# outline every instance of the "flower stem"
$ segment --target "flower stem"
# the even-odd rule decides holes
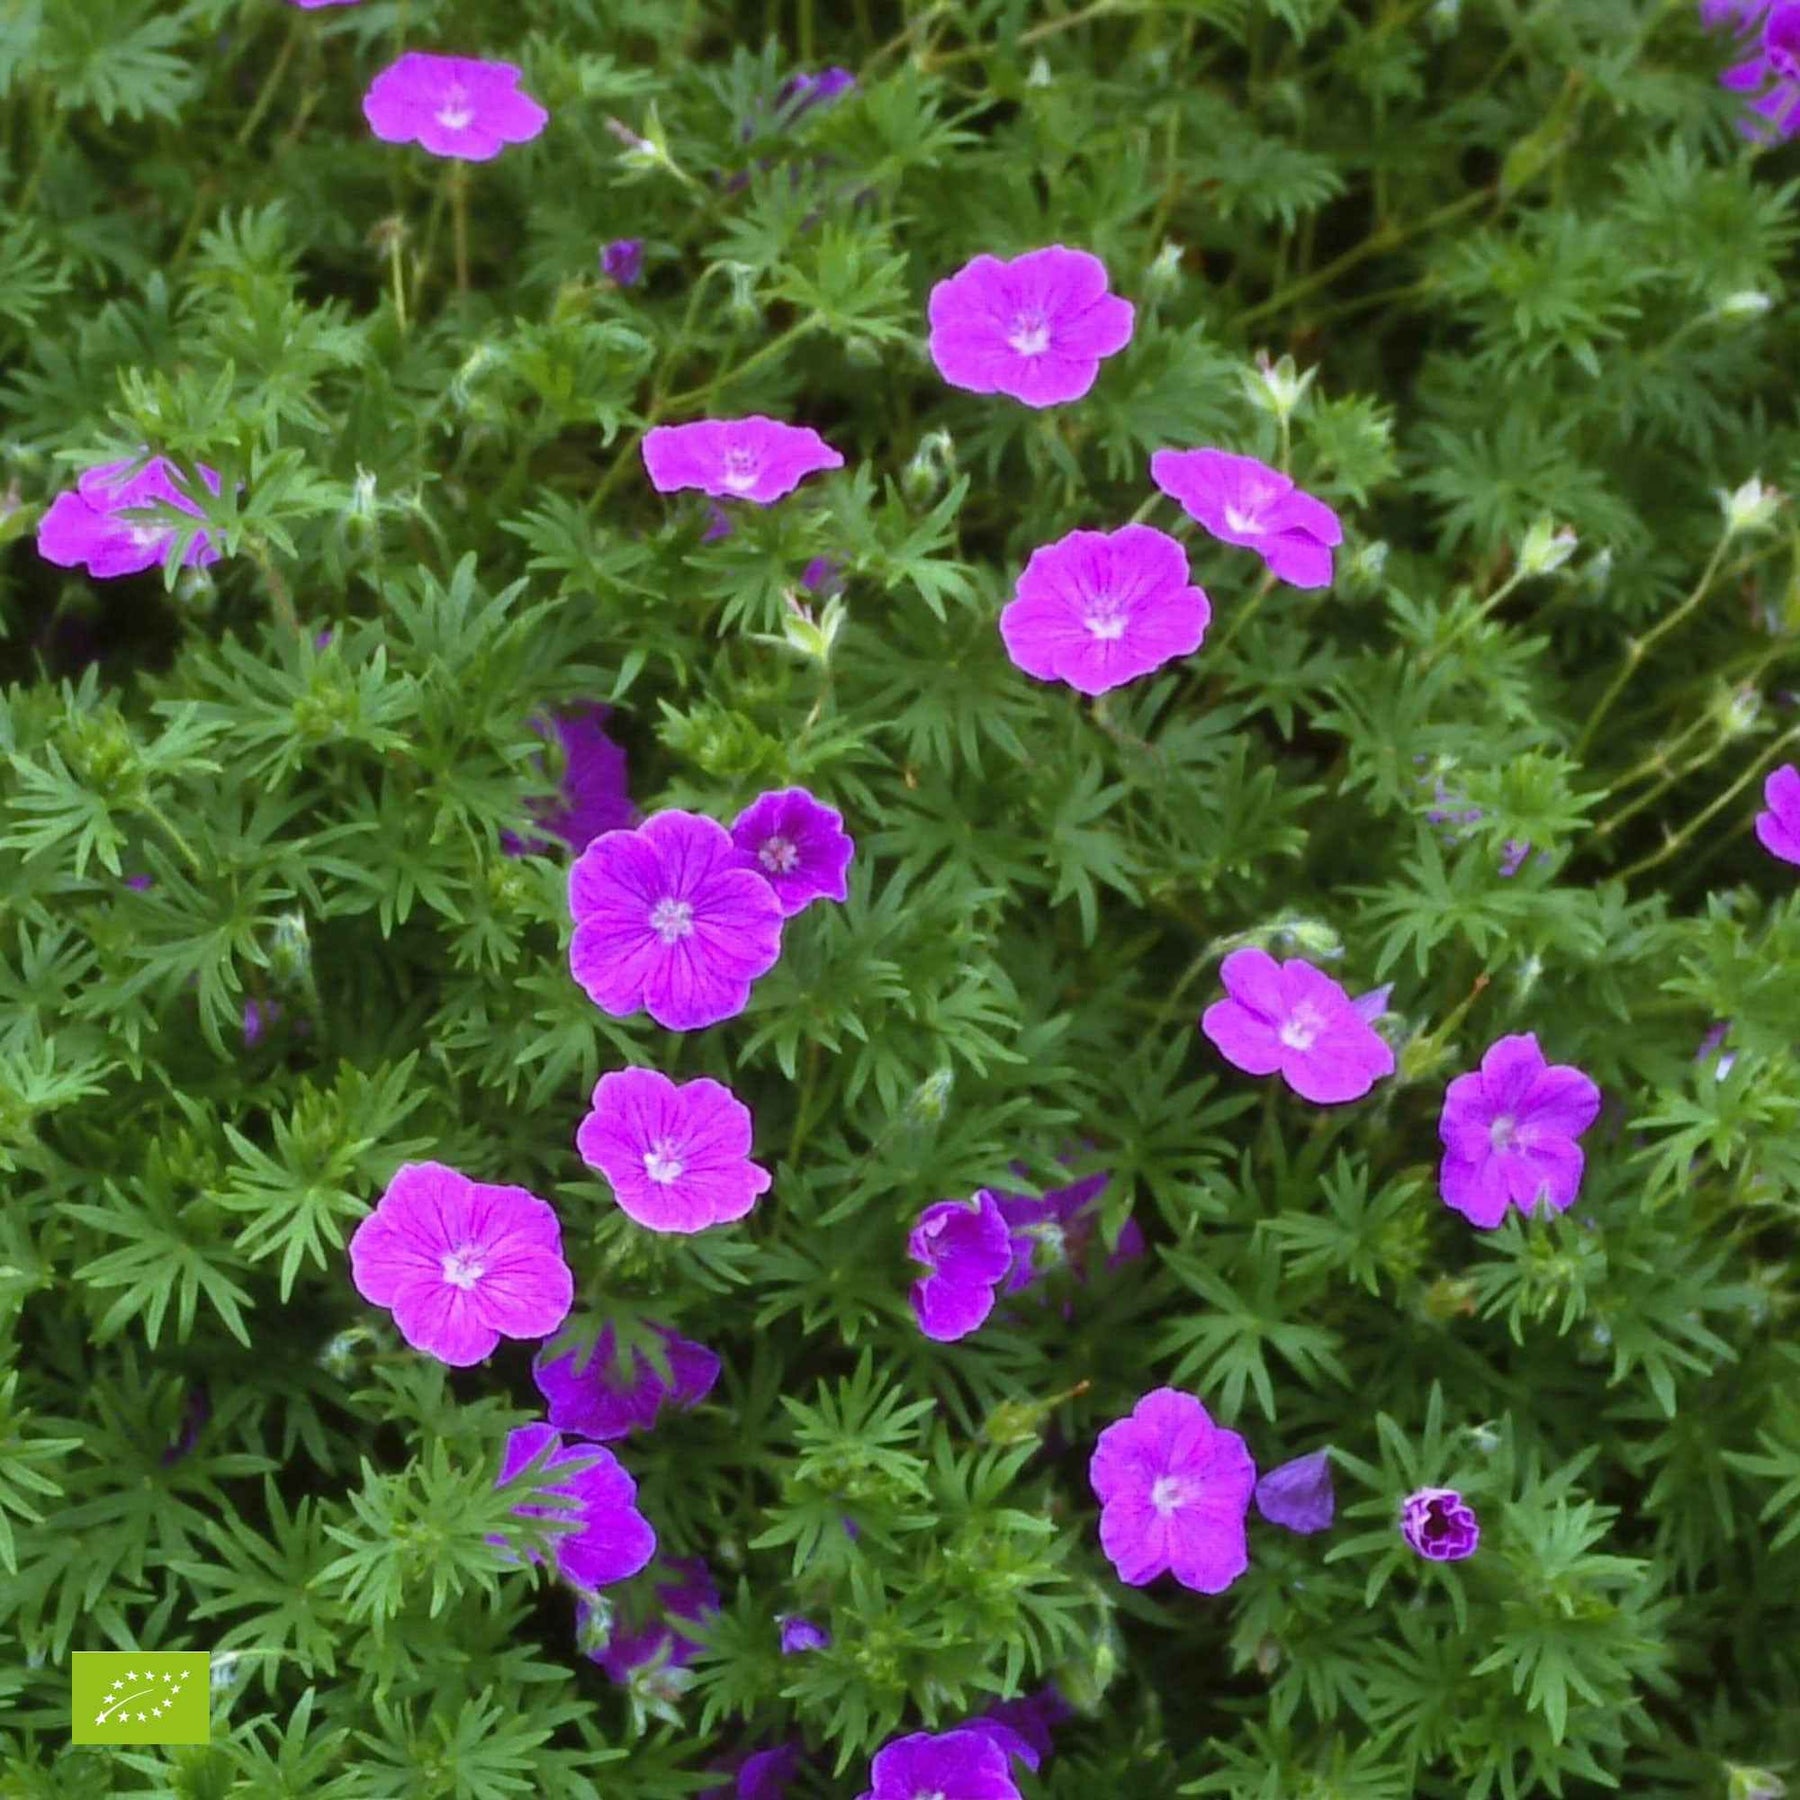
[[[452,213],[456,286],[459,298],[466,298],[470,289],[469,266],[468,170],[467,163],[459,160],[452,164],[450,179],[450,201]]]
[[[300,39],[302,24],[297,20],[285,40],[236,136],[235,144],[240,150],[249,143],[279,89]]]
[[[1763,752],[1737,780],[1679,831],[1669,837],[1661,849],[1647,856],[1620,873],[1617,879],[1627,881],[1657,866],[1678,853],[1700,828],[1736,799],[1737,795],[1760,774],[1771,760],[1790,744],[1800,739],[1800,726],[1796,726],[1781,735]]]

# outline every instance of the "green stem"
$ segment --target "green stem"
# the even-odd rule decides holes
[[[450,177],[450,203],[452,212],[456,287],[459,298],[466,298],[470,289],[469,254],[468,164],[458,159],[452,165]]]
[[[1622,871],[1617,878],[1626,882],[1657,866],[1678,853],[1701,827],[1725,808],[1790,744],[1800,739],[1800,726],[1796,726],[1781,735],[1755,760],[1742,776],[1667,841],[1662,848]]]
[[[1652,646],[1678,627],[1705,599],[1722,560],[1730,536],[1726,533],[1717,543],[1696,586],[1678,607],[1659,621],[1642,637],[1629,641],[1626,658],[1589,717],[1573,748],[1573,756],[1580,759],[1609,711]]]
[[[1249,619],[1255,614],[1274,587],[1276,577],[1270,572],[1265,574],[1257,589],[1250,599],[1234,616],[1223,636],[1214,644],[1208,647],[1213,655],[1217,656],[1229,647]]]
[[[300,39],[304,24],[296,19],[287,36],[234,140],[237,148],[241,150],[247,146],[261,122],[281,85]]]
[[[300,626],[292,598],[265,545],[253,539],[245,546],[262,575],[269,593],[273,609],[283,626],[297,638],[300,634]]]
[[[1421,661],[1421,673],[1432,666],[1474,628],[1482,622],[1514,592],[1527,577],[1522,571],[1516,571],[1504,582],[1440,644],[1430,649]]]

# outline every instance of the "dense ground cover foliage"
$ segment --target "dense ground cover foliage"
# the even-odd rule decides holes
[[[1776,1795],[1800,1756],[1800,1134],[1800,715],[1794,251],[1800,5],[1682,0],[16,0],[0,23],[0,1159],[0,1793],[252,1797],[1088,1796]],[[71,1651],[214,1651],[213,1743],[109,1752],[68,1745]]]

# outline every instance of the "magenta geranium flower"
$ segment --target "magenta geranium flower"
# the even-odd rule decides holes
[[[540,1423],[514,1429],[508,1436],[496,1486],[504,1486],[548,1446],[551,1452],[547,1467],[562,1477],[549,1490],[566,1498],[566,1506],[524,1503],[514,1508],[515,1515],[567,1521],[578,1528],[556,1539],[552,1555],[559,1576],[580,1590],[591,1591],[633,1576],[651,1563],[657,1545],[654,1530],[635,1507],[636,1483],[611,1452],[598,1445],[564,1446],[552,1426]],[[504,1546],[506,1539],[494,1535],[488,1542]]]
[[[359,1224],[348,1244],[353,1283],[366,1301],[389,1308],[406,1343],[454,1367],[468,1367],[488,1357],[501,1337],[530,1340],[546,1337],[561,1325],[572,1304],[574,1280],[562,1254],[559,1223],[551,1206],[522,1188],[477,1183],[441,1163],[407,1163],[396,1172],[374,1211]]]
[[[931,1271],[913,1285],[910,1299],[920,1330],[935,1341],[952,1342],[974,1331],[992,1311],[997,1285],[1005,1279],[1012,1262],[1011,1238],[992,1192],[980,1190],[971,1205],[947,1200],[925,1207],[908,1238],[908,1258]]]
[[[1033,552],[1015,587],[1015,598],[1001,613],[999,626],[1009,656],[1017,667],[1040,680],[1062,680],[1086,695],[1099,695],[1198,649],[1212,614],[1207,594],[1190,581],[1186,552],[1174,538],[1145,525],[1128,525],[1112,533],[1078,530]]]
[[[1767,810],[1756,815],[1754,826],[1758,839],[1771,854],[1788,863],[1800,865],[1800,769],[1786,763],[1772,771],[1766,779],[1763,792]]]
[[[686,1682],[667,1683],[663,1678],[675,1671],[684,1671],[691,1662],[720,1606],[720,1595],[703,1560],[693,1558],[672,1560],[666,1565],[673,1579],[656,1585],[655,1596],[662,1615],[635,1630],[615,1630],[604,1648],[589,1655],[617,1685],[650,1684],[679,1692]]]
[[[1252,457],[1211,449],[1184,451],[1161,450],[1152,455],[1150,469],[1155,486],[1174,499],[1216,539],[1255,551],[1278,578],[1303,589],[1329,586],[1333,573],[1332,547],[1342,542],[1342,529],[1336,514],[1324,503],[1298,489],[1289,477]]]
[[[1005,261],[983,253],[932,289],[929,299],[929,351],[941,375],[949,384],[979,394],[1001,393],[1038,409],[1079,399],[1093,387],[1101,361],[1123,349],[1132,335],[1134,310],[1130,302],[1109,293],[1106,266],[1091,253],[1054,245]]]
[[[1574,1066],[1548,1064],[1533,1033],[1502,1037],[1485,1052],[1479,1071],[1459,1076],[1448,1085],[1438,1127],[1445,1151],[1440,1168],[1440,1193],[1446,1203],[1484,1230],[1500,1224],[1510,1204],[1528,1213],[1541,1203],[1563,1212],[1576,1200],[1585,1161],[1575,1139],[1595,1121],[1601,1106],[1600,1090],[1586,1074]]]
[[[1334,1518],[1335,1500],[1328,1450],[1322,1449],[1281,1464],[1260,1477],[1253,1492],[1257,1509],[1267,1521],[1304,1536],[1329,1528]]]
[[[1471,1555],[1478,1546],[1481,1528],[1474,1512],[1455,1489],[1421,1489],[1409,1496],[1402,1507],[1401,1530],[1406,1541],[1419,1555],[1438,1561],[1461,1560]]]
[[[290,0],[290,4],[295,5],[305,10],[315,10],[330,6],[359,4],[361,0]]]
[[[413,51],[405,54],[375,77],[363,100],[363,112],[376,138],[393,144],[415,142],[432,155],[466,161],[485,161],[496,157],[504,146],[533,140],[545,129],[548,111],[519,87],[523,72],[512,64]]]
[[[1208,1594],[1224,1591],[1248,1566],[1246,1520],[1257,1475],[1243,1437],[1214,1424],[1199,1399],[1166,1386],[1142,1396],[1129,1416],[1108,1426],[1100,1435],[1090,1462],[1090,1484],[1101,1503],[1101,1547],[1126,1585],[1143,1586],[1169,1571],[1183,1587]]]
[[[836,809],[821,802],[803,788],[793,787],[763,794],[734,820],[730,832],[744,865],[769,883],[784,918],[795,916],[819,897],[841,902],[847,899],[847,870],[854,853],[853,842],[844,829],[842,816]]]
[[[139,573],[162,564],[176,536],[174,529],[151,521],[145,510],[160,504],[200,518],[200,508],[177,488],[177,470],[165,459],[157,456],[133,475],[131,458],[88,469],[77,478],[76,487],[57,496],[38,523],[37,548],[43,559],[63,568],[83,566],[98,580]],[[192,539],[181,559],[185,568],[215,564],[220,553],[205,531]],[[218,472],[200,464],[199,473],[215,495],[221,491]]]
[[[1727,24],[1739,34],[1741,59],[1720,75],[1721,84],[1730,91],[1756,95],[1738,127],[1747,138],[1766,143],[1788,139],[1800,131],[1800,5],[1794,0],[1779,0],[1773,7],[1765,0],[1702,0],[1702,17],[1709,28]]]
[[[1232,1065],[1253,1076],[1278,1073],[1298,1095],[1317,1104],[1338,1104],[1362,1097],[1376,1081],[1395,1072],[1394,1052],[1359,1012],[1342,987],[1302,958],[1278,962],[1261,948],[1243,948],[1228,955],[1220,967],[1227,998],[1208,1007],[1201,1020],[1201,1030]]]
[[[603,1011],[624,1017],[642,1008],[665,1030],[693,1030],[733,1017],[744,1008],[752,982],[774,965],[780,954],[782,912],[770,883],[743,867],[741,854],[723,825],[700,815],[672,809],[656,815],[634,830],[605,832],[590,843],[570,869],[569,893],[575,928],[569,952],[573,977]]]
[[[637,1224],[664,1233],[687,1234],[744,1217],[773,1180],[769,1172],[749,1159],[753,1134],[751,1113],[723,1084],[701,1077],[679,1085],[658,1071],[633,1067],[603,1075],[593,1093],[591,1109],[576,1132],[582,1159],[606,1176],[623,1211]]]
[[[669,1380],[662,1377],[645,1351],[634,1348],[628,1367],[618,1365],[613,1327],[602,1326],[590,1348],[577,1344],[553,1354],[547,1345],[533,1361],[533,1377],[548,1406],[548,1420],[557,1430],[607,1442],[653,1427],[665,1403],[684,1410],[702,1403],[720,1376],[720,1359],[707,1348],[662,1326],[653,1327],[668,1362]]]
[[[562,750],[563,766],[557,800],[534,808],[538,822],[577,853],[605,831],[632,828],[638,817],[629,795],[626,752],[603,729],[612,709],[600,703],[586,703],[532,723],[541,736],[555,734]],[[501,847],[507,855],[542,854],[549,848],[547,840],[502,831]]]
[[[642,457],[653,487],[662,494],[694,488],[716,498],[741,499],[765,506],[787,495],[809,474],[842,468],[844,458],[811,428],[792,426],[759,414],[739,419],[704,420],[685,425],[655,427],[643,438]]]
[[[871,1763],[871,1787],[860,1800],[1021,1800],[1004,1751],[988,1734],[965,1728],[939,1734],[915,1733],[893,1741],[877,1753]]]

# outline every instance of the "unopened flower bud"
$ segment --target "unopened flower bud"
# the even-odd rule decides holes
[[[948,432],[940,429],[928,433],[921,439],[915,452],[901,473],[902,494],[915,505],[923,505],[934,499],[947,483],[954,478],[956,467],[954,441]]]
[[[1454,33],[1460,24],[1461,0],[1433,0],[1433,4],[1429,7],[1426,15],[1428,27],[1433,36],[1441,39]]]
[[[1253,404],[1283,421],[1290,419],[1300,405],[1317,374],[1316,368],[1300,373],[1292,355],[1284,355],[1272,365],[1265,352],[1258,351],[1256,359],[1256,369],[1243,375],[1246,393]]]
[[[788,645],[809,660],[824,666],[829,660],[837,637],[847,616],[847,611],[840,596],[834,595],[827,600],[817,617],[791,591],[785,594],[788,609],[782,620],[784,638]]]
[[[1771,296],[1756,289],[1735,291],[1721,299],[1714,308],[1715,316],[1727,320],[1746,320],[1766,315],[1774,304]]]
[[[1548,517],[1539,517],[1528,529],[1518,553],[1518,567],[1522,575],[1538,576],[1550,573],[1560,568],[1574,555],[1579,541],[1575,533],[1567,527],[1557,527]]]
[[[1146,273],[1144,284],[1146,293],[1152,297],[1165,297],[1177,291],[1182,284],[1183,276],[1181,266],[1183,246],[1171,240],[1164,242]]]
[[[1754,729],[1762,710],[1762,696],[1754,684],[1746,682],[1722,693],[1718,705],[1718,715],[1722,733],[1728,739],[1735,739],[1746,735]]]
[[[1753,476],[1734,491],[1717,490],[1725,518],[1727,537],[1765,528],[1771,524],[1785,496],[1778,490],[1764,486],[1759,476]]]
[[[954,1072],[947,1068],[935,1072],[919,1085],[908,1103],[907,1113],[915,1119],[938,1121],[946,1115],[950,1096],[954,1083]]]
[[[346,538],[352,542],[364,542],[373,536],[378,528],[379,508],[376,475],[358,465],[350,499],[343,514],[342,523]]]
[[[1307,958],[1333,961],[1341,957],[1344,950],[1342,939],[1330,926],[1321,921],[1306,919],[1289,919],[1280,921],[1270,928],[1273,943],[1279,948]]]
[[[309,980],[311,971],[311,953],[309,932],[304,914],[296,909],[278,915],[272,927],[270,947],[271,970],[277,980],[287,985],[303,985]]]
[[[1040,52],[1034,59],[1025,78],[1025,85],[1030,88],[1043,89],[1052,85],[1053,77],[1051,67],[1046,57]]]
[[[736,262],[729,262],[724,265],[731,281],[731,294],[727,304],[727,311],[733,323],[746,327],[759,325],[762,321],[762,310],[755,295],[756,270],[752,265]]]

